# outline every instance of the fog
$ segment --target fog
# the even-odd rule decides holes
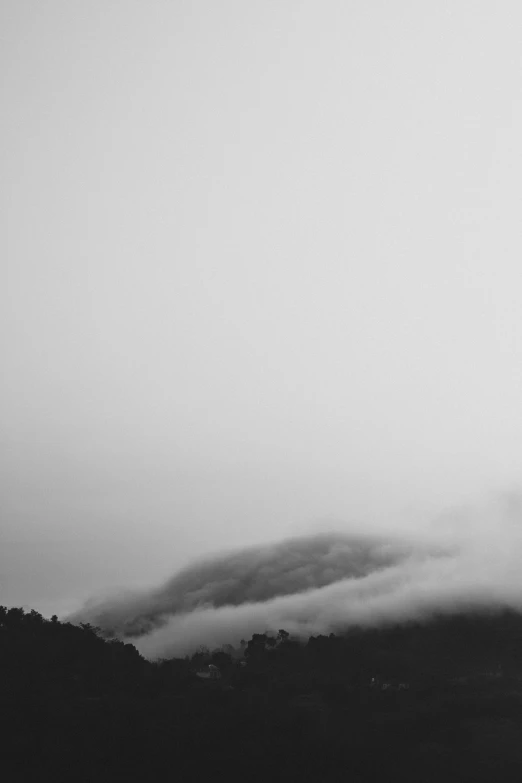
[[[365,534],[357,530],[290,539],[277,544],[225,553],[195,562],[153,590],[90,599],[81,610],[66,619],[72,622],[91,622],[109,636],[131,639],[141,652],[151,659],[191,653],[202,646],[211,648],[225,644],[235,644],[257,632],[277,632],[281,627],[299,637],[345,631],[353,626],[370,626],[428,619],[435,614],[473,610],[492,611],[507,608],[522,610],[522,496],[502,495],[479,507],[470,507],[442,518],[430,533],[403,535]]]
[[[2,373],[0,479],[0,602],[67,616],[92,597],[120,590],[147,597],[196,558],[333,532],[350,536],[354,530],[430,540],[435,528],[455,554],[402,560],[347,584],[338,580],[303,594],[278,594],[250,604],[201,609],[171,619],[141,643],[167,647],[181,633],[204,639],[229,627],[245,634],[250,627],[328,625],[346,613],[344,590],[353,616],[418,610],[454,585],[451,601],[485,592],[507,598],[517,579],[501,580],[502,569],[478,567],[490,547],[454,542],[476,526],[449,510],[475,504],[481,541],[497,541],[507,564],[518,551],[510,536],[495,536],[501,514],[484,511],[496,493],[519,490],[522,461],[522,346],[520,205],[522,110],[520,29],[522,10],[517,2],[327,1],[93,0],[89,2],[15,0],[1,4],[1,228],[3,284],[0,289]],[[455,569],[463,556],[470,569]]]
[[[402,542],[370,536],[331,534],[289,540],[273,545],[251,548],[214,556],[195,563],[183,569],[158,589],[134,594],[128,593],[99,600],[91,599],[73,620],[88,620],[107,631],[123,636],[143,635],[164,622],[166,617],[185,614],[203,608],[215,608],[265,602],[279,596],[288,595],[326,586],[345,578],[360,579],[373,572],[394,565],[412,555],[433,554],[429,548],[416,550]]]

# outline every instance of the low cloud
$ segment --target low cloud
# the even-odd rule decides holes
[[[130,639],[146,657],[153,658],[189,653],[201,645],[214,646],[235,642],[254,633],[282,628],[301,636],[342,630],[351,625],[374,625],[427,616],[432,613],[481,606],[522,608],[522,505],[519,496],[508,495],[477,509],[462,510],[441,517],[428,534],[403,536],[382,535],[348,531],[293,539],[277,544],[222,554],[191,564],[154,591],[130,592],[90,602],[68,620],[93,622],[109,633]]]

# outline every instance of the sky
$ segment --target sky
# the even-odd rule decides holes
[[[522,64],[520,3],[510,1],[302,0],[168,0],[3,0],[0,4],[0,150],[1,322],[0,603],[65,614],[94,593],[122,586],[140,589],[159,583],[197,555],[272,541],[313,529],[356,524],[417,528],[474,497],[520,487],[522,460],[522,228]]]

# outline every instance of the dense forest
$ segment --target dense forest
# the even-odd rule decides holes
[[[144,660],[130,643],[104,638],[97,628],[45,619],[35,611],[0,607],[0,704],[1,768],[8,781],[165,781],[382,781],[393,780],[423,782],[520,781],[522,776],[522,617],[514,612],[480,612],[438,616],[425,621],[374,629],[354,628],[341,635],[315,636],[306,641],[291,638],[283,629],[277,635],[257,634],[237,648],[198,651],[190,657],[152,662]]]

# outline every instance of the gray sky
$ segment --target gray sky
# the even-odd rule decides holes
[[[393,525],[409,524],[478,493],[518,486],[522,464],[522,191],[522,8],[518,2],[413,1],[131,0],[5,0],[0,4],[1,144],[2,328],[0,602],[60,612],[100,589],[154,584],[200,552],[275,539],[321,523],[377,519]]]

